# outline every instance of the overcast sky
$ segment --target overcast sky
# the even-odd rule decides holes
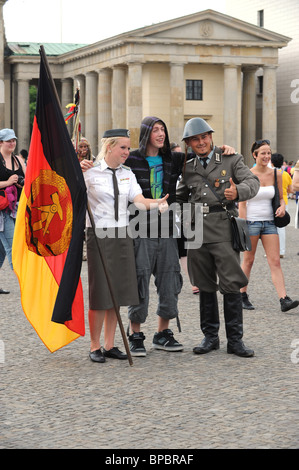
[[[225,0],[211,0],[207,2],[203,0],[164,0],[156,2],[152,1],[148,2],[141,0],[114,0],[110,1],[102,0],[8,0],[3,8],[6,37],[8,42],[55,42],[89,44],[135,29],[187,15],[200,11],[211,9],[225,13]]]

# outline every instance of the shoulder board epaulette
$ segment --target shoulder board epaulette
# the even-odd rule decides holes
[[[194,161],[196,157],[194,157],[186,161],[186,165],[187,164]]]
[[[121,167],[127,170],[132,171],[131,168],[125,165],[121,165],[123,166]]]

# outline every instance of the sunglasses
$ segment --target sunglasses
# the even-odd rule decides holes
[[[255,141],[255,145],[260,145],[264,143],[270,145],[270,141],[266,139],[262,139],[262,140]]]

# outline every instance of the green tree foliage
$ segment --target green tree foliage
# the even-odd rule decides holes
[[[36,107],[37,89],[37,87],[33,85],[32,84],[29,88],[29,97],[30,117],[30,135],[32,132],[33,123]]]

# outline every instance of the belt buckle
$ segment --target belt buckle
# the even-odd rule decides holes
[[[201,209],[201,213],[205,214],[209,213],[209,206],[202,206]]]

